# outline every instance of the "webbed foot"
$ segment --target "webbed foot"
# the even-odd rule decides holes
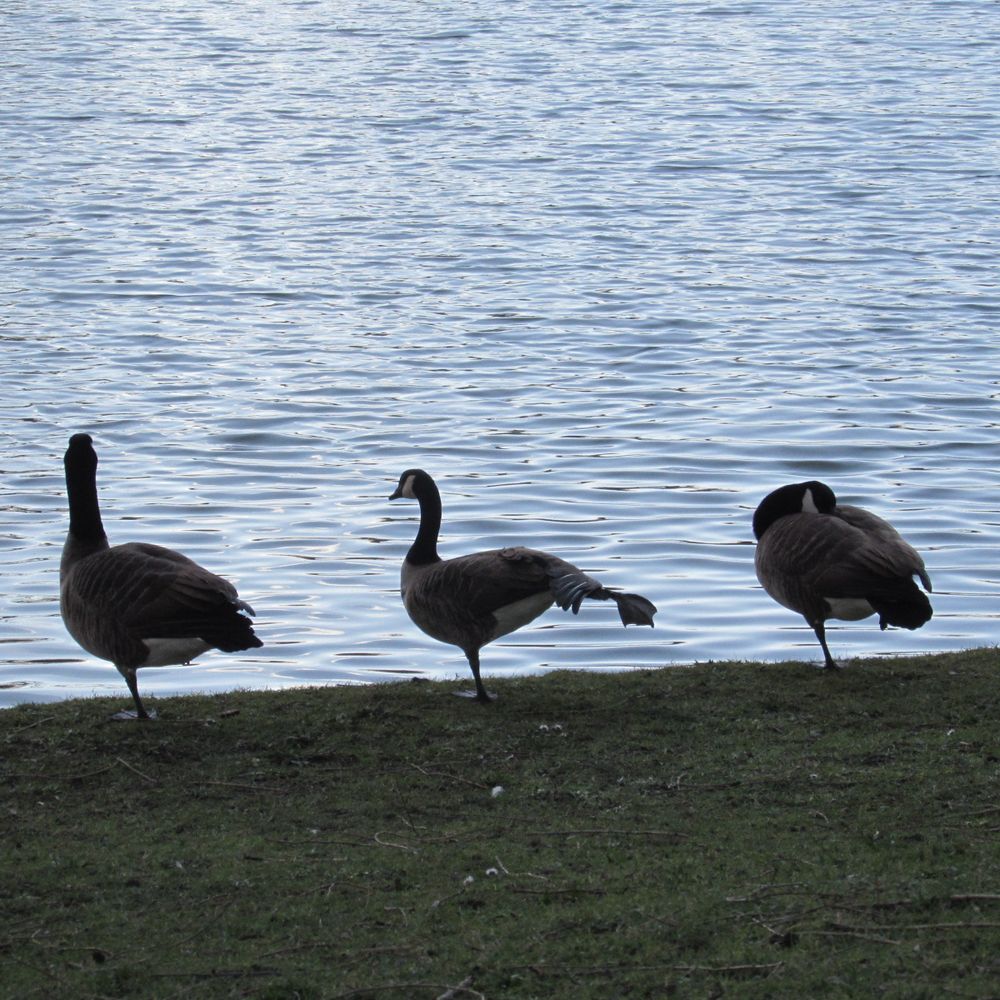
[[[151,721],[157,719],[157,711],[154,709],[148,711],[141,715],[135,710],[122,710],[111,715],[110,719],[114,721]]]
[[[497,695],[484,689],[480,691],[474,690],[462,690],[452,692],[455,696],[477,700],[483,703],[489,703],[496,699]]]

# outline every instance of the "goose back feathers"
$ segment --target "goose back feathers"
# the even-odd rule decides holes
[[[114,663],[127,682],[139,718],[150,718],[138,694],[136,672],[140,668],[186,663],[213,647],[229,653],[263,645],[252,629],[252,607],[240,599],[234,585],[172,549],[145,543],[128,543],[110,547],[101,519],[96,484],[97,457],[88,434],[75,434],[70,440],[65,463],[70,522],[60,565],[60,611],[68,632],[86,652]]]
[[[896,626],[915,630],[931,619],[932,609],[927,595],[914,580],[917,576],[928,593],[933,588],[922,558],[889,522],[859,507],[839,504],[831,488],[822,482],[813,481],[782,486],[764,498],[753,516],[753,530],[758,543],[755,558],[756,576],[767,593],[781,605],[801,614],[814,630],[824,652],[825,667],[836,667],[825,640],[826,619],[859,620],[878,613],[880,627]]]
[[[615,601],[623,624],[652,625],[656,607],[642,596],[612,591],[565,560],[545,552],[525,547],[495,549],[442,560],[436,551],[442,512],[440,494],[432,477],[422,469],[404,471],[390,499],[413,498],[420,503],[420,526],[401,569],[401,597],[412,622],[431,637],[464,650],[476,683],[476,697],[481,701],[491,700],[480,678],[479,650],[488,643],[531,622],[555,603],[576,614],[585,598]]]

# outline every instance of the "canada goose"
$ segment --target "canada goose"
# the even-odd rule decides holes
[[[781,605],[802,614],[815,633],[824,653],[826,669],[838,668],[827,646],[824,623],[827,619],[860,620],[878,612],[881,630],[891,625],[915,630],[931,619],[932,609],[927,596],[912,579],[916,574],[928,592],[933,589],[922,558],[887,521],[861,508],[838,504],[833,489],[817,480],[782,486],[764,498],[753,516],[753,532],[758,542],[755,557],[756,574],[765,591]]]
[[[235,587],[178,552],[149,543],[129,543],[110,547],[102,524],[96,484],[97,457],[88,434],[75,434],[71,438],[64,458],[70,522],[60,564],[60,611],[68,632],[85,651],[113,663],[126,680],[137,711],[117,713],[116,718],[151,718],[138,695],[136,669],[185,663],[211,648],[231,652],[263,646],[252,630],[253,609],[238,597]]]
[[[611,591],[569,563],[553,555],[521,546],[483,551],[442,561],[436,550],[442,514],[440,493],[432,477],[422,469],[405,470],[390,500],[403,498],[419,500],[420,522],[417,535],[404,560],[401,573],[401,598],[411,619],[420,629],[437,640],[460,647],[467,657],[476,685],[475,697],[482,703],[493,700],[480,679],[479,650],[486,644],[531,622],[554,603],[577,614],[583,598],[615,601],[623,624],[652,625],[656,607],[642,596]]]

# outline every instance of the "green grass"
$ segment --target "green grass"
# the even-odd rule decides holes
[[[107,721],[128,697],[23,706],[1,713],[0,995],[4,997],[498,998],[781,997],[984,998],[1000,994],[1000,692],[996,650],[857,663],[841,673],[820,672],[802,664],[717,664],[610,675],[576,672],[490,682],[501,698],[489,707],[449,696],[452,684],[410,683],[157,700],[161,719],[149,724]]]

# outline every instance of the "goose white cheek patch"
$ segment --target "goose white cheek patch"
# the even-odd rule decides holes
[[[802,512],[819,513],[819,511],[814,499],[813,494],[811,489],[807,489],[804,494],[802,500]]]

